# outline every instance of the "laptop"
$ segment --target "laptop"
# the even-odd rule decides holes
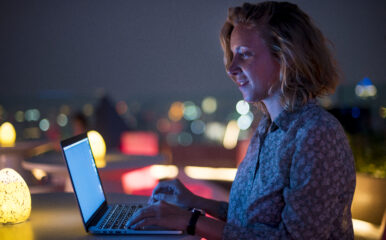
[[[124,226],[134,212],[143,206],[140,204],[108,204],[105,195],[91,149],[88,137],[86,133],[61,141],[61,145],[64,157],[69,173],[86,232],[94,234],[182,234],[183,231],[159,229],[152,227],[151,230],[136,230],[128,229]]]

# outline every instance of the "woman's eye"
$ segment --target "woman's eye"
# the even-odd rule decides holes
[[[246,52],[242,52],[241,51],[240,56],[245,59],[251,56],[250,55],[250,54]]]

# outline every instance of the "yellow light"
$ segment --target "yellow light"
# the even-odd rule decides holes
[[[379,109],[379,113],[381,117],[382,118],[386,118],[386,107],[380,107]]]
[[[207,97],[202,101],[202,105],[201,106],[204,112],[208,114],[214,113],[217,109],[217,100],[213,97]]]
[[[47,176],[47,173],[44,171],[40,169],[34,169],[31,171],[33,175],[36,179],[40,181],[45,177]]]
[[[352,219],[355,236],[365,237],[367,239],[381,239],[383,231],[383,229],[382,227],[384,224],[380,226],[377,226],[368,222],[356,219]]]
[[[104,167],[106,164],[104,159],[106,152],[106,147],[105,142],[103,138],[97,131],[93,130],[87,133],[89,140],[91,148],[94,158],[95,158],[97,167]]]
[[[9,168],[5,168],[0,171],[0,223],[18,223],[27,220],[30,215],[31,209],[31,195],[29,189],[27,185],[23,179],[17,172]]]
[[[235,120],[231,120],[228,124],[225,131],[223,142],[223,146],[227,149],[232,149],[236,147],[240,129],[238,126],[236,121]]]
[[[154,178],[159,179],[174,178],[178,175],[178,171],[179,172],[177,167],[173,165],[152,165],[150,168],[150,173]]]
[[[1,146],[6,147],[11,147],[14,145],[16,138],[16,133],[14,128],[12,124],[8,122],[4,122],[0,127],[0,142]]]
[[[184,168],[185,173],[190,177],[194,179],[210,180],[227,181],[233,181],[236,175],[237,169],[238,168],[220,168],[202,167],[188,166]]]

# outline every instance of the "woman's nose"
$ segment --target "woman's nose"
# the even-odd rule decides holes
[[[229,76],[234,76],[238,75],[241,71],[240,67],[237,64],[235,60],[232,60],[227,69],[227,72]]]

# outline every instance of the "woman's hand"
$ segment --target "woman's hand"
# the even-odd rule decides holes
[[[163,181],[158,184],[154,189],[151,197],[148,202],[149,204],[153,204],[161,200],[178,206],[184,208],[192,208],[198,206],[193,206],[193,203],[197,202],[198,196],[195,195],[190,191],[177,179],[172,179],[174,180]]]
[[[131,219],[127,222],[126,226],[129,228],[139,230],[144,229],[145,226],[157,226],[164,227],[170,229],[181,230],[185,230],[191,216],[191,212],[174,205],[167,203],[163,201],[159,201],[151,205],[143,208],[135,212]]]

